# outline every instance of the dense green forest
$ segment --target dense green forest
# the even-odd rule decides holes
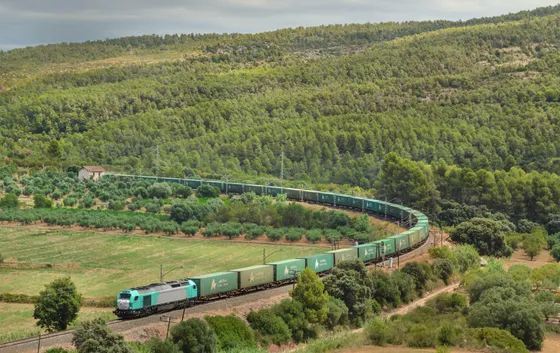
[[[491,18],[457,22],[441,21],[329,26],[289,29],[252,35],[233,34],[183,35],[130,37],[77,44],[58,44],[0,52],[0,154],[9,162],[23,167],[101,164],[114,171],[182,177],[186,168],[216,175],[230,174],[237,179],[279,177],[283,152],[284,179],[317,184],[347,184],[373,190],[376,197],[398,198],[433,215],[450,199],[463,205],[482,205],[516,220],[526,219],[547,224],[560,210],[560,51],[560,5]],[[159,150],[159,169],[156,159],[156,146]],[[391,163],[399,167],[391,171]]]

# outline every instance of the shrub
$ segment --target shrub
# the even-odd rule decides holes
[[[219,196],[220,194],[220,189],[216,187],[206,184],[204,184],[199,187],[196,191],[196,196],[200,198],[215,198]]]
[[[184,353],[214,353],[218,351],[217,337],[214,331],[208,326],[206,322],[197,318],[192,318],[175,325],[171,330],[171,339],[180,349]]]
[[[285,239],[291,242],[297,242],[301,240],[303,236],[303,235],[306,231],[305,229],[301,228],[290,228],[286,234],[285,237]]]
[[[447,285],[449,280],[453,274],[454,269],[452,261],[448,259],[444,259],[438,258],[440,259],[436,259],[432,265],[432,272],[439,278],[443,280],[446,285]]]
[[[51,348],[45,351],[45,353],[71,353],[71,351],[65,349],[60,347],[54,347],[56,348]]]
[[[427,348],[435,346],[435,335],[433,329],[429,328],[425,325],[420,324],[416,324],[410,329],[408,341],[407,343],[409,347],[420,348]]]
[[[1,199],[0,200],[0,208],[19,208],[20,204],[18,197],[16,194],[7,194]]]
[[[281,239],[283,239],[282,238],[286,232],[285,229],[281,228],[282,229],[271,229],[267,230],[266,234],[268,238],[272,241],[277,241]]]
[[[229,222],[222,225],[221,224],[222,234],[224,235],[231,239],[234,237],[238,237],[244,232],[244,228],[240,223],[234,222]]]
[[[166,199],[170,197],[172,194],[172,190],[170,186],[166,183],[155,183],[151,185],[150,185],[147,190],[149,197],[154,198],[162,199]]]
[[[380,346],[384,346],[388,343],[391,331],[386,322],[379,318],[374,318],[366,324],[365,329],[366,334],[370,340],[374,345]]]
[[[125,201],[123,200],[110,200],[108,204],[108,209],[112,210],[116,210],[119,211],[124,209],[125,205]]]
[[[220,350],[225,351],[234,349],[251,348],[256,347],[256,344],[254,334],[244,321],[235,316],[232,315],[228,316],[206,316],[205,319],[208,324],[216,333]]]
[[[199,228],[198,226],[193,226],[188,224],[188,222],[184,222],[181,226],[181,230],[185,235],[189,236],[193,236],[198,232]]]
[[[439,314],[448,314],[458,312],[465,312],[467,305],[467,297],[464,295],[456,293],[441,293],[435,297],[428,300],[426,305],[435,309],[436,309]]]
[[[159,214],[161,211],[161,206],[155,203],[147,203],[145,207],[147,212],[150,213],[155,214]]]
[[[328,310],[326,324],[327,328],[333,330],[337,326],[344,326],[348,325],[349,321],[349,312],[348,308],[342,300],[329,296],[328,302],[327,304]]]
[[[258,238],[266,232],[266,229],[263,227],[257,227],[247,230],[245,237],[246,239],[250,240]]]
[[[47,198],[40,194],[35,194],[33,199],[34,201],[34,208],[52,208],[53,205],[53,201]]]
[[[469,330],[469,334],[478,342],[485,347],[488,346],[495,348],[506,350],[511,353],[527,353],[529,352],[522,341],[515,337],[508,331],[496,328],[478,328]]]
[[[153,337],[144,344],[147,349],[152,353],[179,353],[181,352],[178,346],[173,343],[172,341],[168,340],[162,340],[157,337]]]
[[[209,223],[202,232],[203,236],[208,237],[210,237],[219,236],[223,234],[221,225],[215,222]]]
[[[307,241],[311,242],[312,243],[320,242],[322,240],[323,236],[323,231],[320,229],[312,229],[307,232],[306,237]]]
[[[420,264],[415,262],[411,262],[406,264],[401,271],[409,275],[414,279],[416,290],[420,296],[422,295],[426,287],[427,282],[429,279],[429,274],[425,270]]]
[[[342,234],[338,231],[333,229],[328,229],[325,233],[325,238],[329,243],[340,242],[343,238]]]
[[[252,329],[256,331],[260,339],[263,343],[265,345],[272,343],[279,345],[285,344],[289,342],[291,338],[291,332],[288,326],[281,318],[277,316],[269,309],[263,309],[257,312],[250,312],[247,317],[247,319]]]
[[[188,186],[182,185],[178,187],[177,187],[175,191],[175,195],[182,198],[186,198],[190,197],[193,193],[193,189]]]
[[[453,346],[455,342],[456,338],[454,326],[447,322],[445,322],[437,328],[437,336],[436,334],[438,344],[446,346]]]
[[[290,299],[283,299],[280,303],[273,306],[272,310],[274,314],[282,319],[290,329],[292,335],[292,339],[296,342],[302,342],[317,336],[316,330],[313,330],[306,319],[303,306],[300,302]]]

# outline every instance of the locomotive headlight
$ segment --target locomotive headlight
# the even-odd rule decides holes
[[[128,299],[118,299],[117,304],[118,309],[121,310],[128,310],[130,306],[130,300]]]

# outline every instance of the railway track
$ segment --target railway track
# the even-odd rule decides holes
[[[48,349],[53,347],[71,344],[74,330],[66,330],[68,331],[54,333],[18,340],[8,342],[0,344],[0,353],[21,353],[36,352]],[[292,287],[291,283],[283,286],[261,291],[256,291],[241,295],[208,302],[188,308],[185,311],[186,315],[202,313],[211,311],[236,307],[242,304],[260,299],[273,297],[287,293]],[[132,320],[113,320],[108,322],[109,327],[114,331],[118,333],[143,326],[160,322],[161,315],[152,315],[152,316],[140,318]],[[433,244],[434,240],[434,235],[430,231],[430,235],[421,246],[411,251],[400,256],[400,261],[405,262],[426,253]],[[168,316],[181,317],[183,313],[183,309],[164,313]],[[373,267],[373,264],[368,267]]]

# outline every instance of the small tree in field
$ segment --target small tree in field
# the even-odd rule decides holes
[[[35,305],[33,317],[38,320],[37,325],[50,331],[61,331],[66,329],[70,323],[76,319],[81,306],[81,296],[77,291],[76,287],[69,277],[63,277],[55,280],[51,283],[45,286],[45,290],[40,292],[38,301]]]
[[[112,332],[109,328],[104,320],[100,319],[97,319],[81,323],[76,327],[72,341],[78,352],[79,353],[133,353],[133,351],[125,341],[123,336]]]
[[[528,257],[529,256],[532,262],[532,259],[533,261],[534,257],[539,255],[542,249],[542,244],[540,240],[536,237],[527,237],[523,242],[523,247]]]

